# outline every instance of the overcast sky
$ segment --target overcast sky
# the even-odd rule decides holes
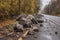
[[[51,0],[41,0],[41,5],[42,3],[41,8],[42,11],[46,5],[48,5]]]

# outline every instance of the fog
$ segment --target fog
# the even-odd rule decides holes
[[[52,0],[41,0],[41,8],[40,6],[41,10],[44,10],[45,6],[49,4],[51,1]]]

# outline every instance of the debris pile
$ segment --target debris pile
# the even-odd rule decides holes
[[[8,36],[13,37],[11,36],[19,38],[21,35],[22,37],[22,33],[23,35],[25,31],[26,32],[28,29],[28,34],[32,35],[33,34],[35,33],[33,32],[39,32],[39,30],[40,24],[41,26],[44,21],[43,16],[44,18],[44,16],[40,14],[34,15],[28,14],[30,15],[20,15],[20,16],[16,18],[16,23],[11,25],[8,25],[3,28],[0,28],[0,34],[5,34],[3,35]]]

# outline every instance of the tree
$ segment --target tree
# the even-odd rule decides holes
[[[19,15],[23,13],[28,14],[32,14],[37,13],[40,6],[39,2],[41,1],[39,0],[0,0],[0,15],[2,15],[3,20],[9,19],[13,19]]]
[[[58,0],[54,1],[52,1],[51,4],[46,6],[44,10],[45,10],[45,14],[53,15],[60,16],[60,1]]]

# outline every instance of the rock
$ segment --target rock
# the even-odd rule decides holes
[[[44,24],[40,24],[40,27],[44,26],[42,25]]]
[[[35,32],[39,32],[39,29],[34,29]]]
[[[44,21],[42,20],[37,20],[39,24],[40,23],[44,23]]]
[[[31,19],[32,23],[34,24],[38,24],[36,20],[35,19]]]
[[[28,32],[28,35],[34,35],[34,33],[32,33]]]
[[[35,32],[39,32],[39,31],[38,27],[33,27],[33,31]]]
[[[59,32],[55,32],[56,36],[58,33]]]
[[[14,27],[14,31],[17,32],[23,32],[23,30],[21,29],[16,28],[18,27]]]
[[[32,27],[28,24],[24,24],[23,27],[24,28],[30,28]]]

